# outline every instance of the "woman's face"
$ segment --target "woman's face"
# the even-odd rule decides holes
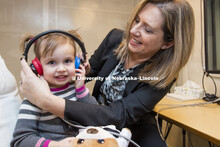
[[[157,53],[160,49],[165,49],[165,42],[163,39],[164,33],[162,29],[162,26],[164,22],[164,19],[159,9],[154,5],[150,3],[148,3],[140,12],[137,16],[135,20],[132,24],[130,32],[130,38],[129,42],[128,47],[130,51],[131,55],[135,56],[139,59],[142,59],[147,60]]]
[[[46,55],[46,57],[41,57],[40,60],[41,63],[43,68],[43,75],[46,80],[51,88],[58,88],[66,85],[66,83],[70,82],[75,74],[75,64],[74,47],[68,43],[67,43],[57,47],[52,54],[53,55]]]

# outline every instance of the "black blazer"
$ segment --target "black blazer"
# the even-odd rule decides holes
[[[83,125],[92,125],[96,126],[113,124],[119,129],[124,127],[128,127],[133,124],[140,123],[140,121],[146,123],[155,123],[155,119],[153,114],[151,112],[154,107],[166,94],[169,90],[172,84],[164,89],[157,89],[145,83],[134,80],[130,80],[127,84],[122,99],[112,102],[109,106],[101,105],[97,105],[74,102],[66,100],[65,115],[65,119],[75,121]],[[103,41],[99,47],[94,53],[89,61],[92,69],[90,75],[94,77],[98,76],[103,77],[107,77],[116,66],[119,62],[113,51],[117,48],[121,41],[123,36],[123,31],[117,29],[113,29],[106,37]],[[95,84],[93,92],[93,96],[97,98],[100,93],[99,90],[104,81],[97,80]],[[132,76],[136,76],[144,65],[141,65],[134,71]]]

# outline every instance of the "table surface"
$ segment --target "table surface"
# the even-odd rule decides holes
[[[216,104],[211,104],[199,106],[190,106],[177,108],[167,109],[162,110],[161,108],[171,107],[175,107],[177,105],[193,104],[198,103],[205,103],[205,101],[201,100],[181,101],[168,98],[165,97],[155,106],[154,111],[157,112],[159,111],[160,117],[165,120],[188,131],[201,137],[215,144],[220,146],[220,105]]]

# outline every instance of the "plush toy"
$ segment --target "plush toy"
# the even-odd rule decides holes
[[[89,126],[91,127],[86,127],[86,129],[82,129],[79,133],[71,143],[71,147],[127,147],[129,143],[129,141],[124,138],[125,137],[131,140],[131,133],[129,129],[125,128],[123,128],[121,132],[118,133],[118,130],[112,125],[108,126],[102,127],[95,127]],[[120,135],[115,135],[115,137],[109,132],[114,132]],[[123,135],[124,137],[122,137]]]

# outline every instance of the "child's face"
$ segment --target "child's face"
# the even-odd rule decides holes
[[[46,80],[51,88],[58,88],[66,85],[66,83],[70,82],[75,74],[75,63],[74,48],[68,43],[62,45],[57,47],[54,51],[52,55],[46,55],[46,57],[41,57],[40,60],[41,63],[43,68],[43,75]]]

